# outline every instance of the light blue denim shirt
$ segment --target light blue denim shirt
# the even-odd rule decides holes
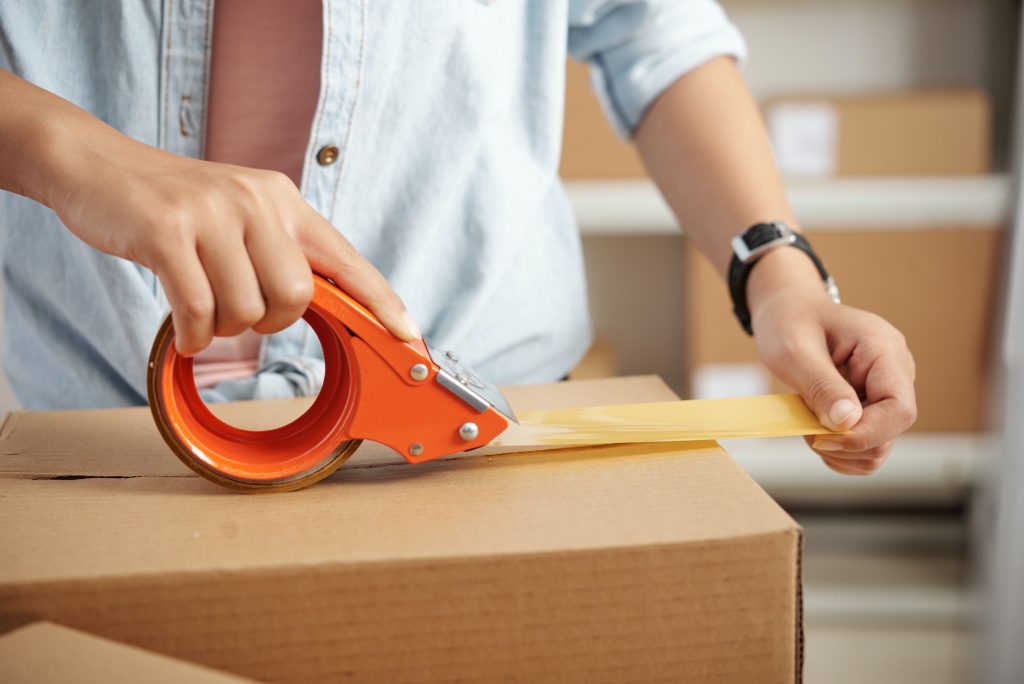
[[[744,42],[718,6],[709,0],[458,0],[444,3],[331,0],[324,3],[321,87],[308,145],[301,190],[305,198],[383,272],[428,336],[440,347],[454,349],[485,377],[497,383],[546,382],[563,376],[580,359],[591,339],[578,230],[557,175],[563,119],[564,61],[568,53],[591,64],[594,85],[615,128],[628,136],[654,98],[684,73],[719,54],[742,56]],[[145,404],[146,365],[153,336],[169,308],[158,281],[146,268],[98,252],[77,240],[49,209],[11,193],[0,193],[6,326],[4,357],[9,380],[21,402],[30,409]],[[213,0],[4,0],[0,5],[1,57],[15,74],[76,103],[131,137],[191,158],[203,156]],[[207,393],[208,399],[281,397],[317,392],[323,365],[313,333],[301,322],[264,342],[257,377],[223,383]],[[318,166],[315,152],[328,143],[341,148],[340,162]]]

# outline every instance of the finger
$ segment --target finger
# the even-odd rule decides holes
[[[847,451],[815,448],[816,437],[810,436],[804,439],[818,455],[825,459],[838,462],[847,461],[873,461],[879,464],[885,460],[891,452],[894,445],[894,441],[890,441],[883,444],[864,451]]]
[[[833,431],[841,431],[849,429],[861,419],[862,409],[857,393],[836,367],[832,359],[822,332],[816,332],[813,337],[805,337],[791,346],[782,379],[796,389],[824,426]]]
[[[178,352],[185,356],[192,356],[208,346],[214,334],[214,296],[205,272],[196,254],[192,253],[177,255],[173,263],[156,271],[172,310],[172,318],[175,334],[175,345]]]
[[[813,437],[807,437],[807,442],[818,456],[827,463],[844,464],[855,466],[870,466],[874,469],[882,465],[892,452],[894,442],[890,441],[863,452],[838,452],[821,450],[812,445]]]
[[[299,244],[313,269],[331,279],[350,295],[373,312],[385,327],[398,337],[408,341],[419,339],[422,335],[400,299],[380,272],[361,255],[337,230],[321,217],[310,209],[311,216],[299,233]]]
[[[296,243],[288,234],[281,230],[253,229],[246,232],[246,245],[265,303],[265,315],[251,327],[258,332],[268,334],[283,330],[303,315],[313,295],[313,282],[309,264]]]
[[[868,475],[877,470],[887,459],[894,444],[890,442],[886,444],[866,452],[853,453],[849,452],[818,452],[826,466],[839,473],[850,475]]]
[[[240,240],[227,231],[209,237],[198,245],[198,254],[214,294],[214,335],[227,337],[234,336],[247,330],[263,318],[266,312],[266,307],[256,274],[248,253]]]
[[[865,375],[865,394],[867,403],[862,417],[849,434],[819,436],[812,445],[816,450],[862,452],[887,443],[909,428],[916,419],[917,412],[913,386],[913,376],[903,354],[881,353],[870,366]]]
[[[879,467],[872,462],[863,462],[844,460],[823,459],[823,461],[828,468],[836,472],[844,475],[865,476],[872,474]]]

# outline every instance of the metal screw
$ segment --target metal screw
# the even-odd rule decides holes
[[[416,363],[410,369],[410,376],[417,381],[421,381],[427,378],[428,374],[428,369],[426,365],[421,363]]]
[[[456,376],[457,381],[462,384],[467,384],[469,380],[469,376],[464,373],[458,373]]]
[[[462,439],[467,442],[475,440],[479,435],[479,428],[474,422],[466,422],[459,428],[459,434]]]
[[[409,447],[408,451],[410,455],[415,456],[420,456],[423,452],[423,448],[422,444],[418,443],[414,443]]]

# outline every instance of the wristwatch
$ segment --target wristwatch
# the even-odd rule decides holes
[[[756,224],[732,239],[731,243],[733,251],[728,273],[728,285],[734,308],[734,312],[742,327],[749,335],[753,335],[750,312],[747,307],[746,287],[750,272],[761,257],[768,252],[777,248],[790,246],[801,250],[809,256],[821,277],[827,294],[836,303],[840,302],[839,291],[834,280],[808,242],[802,235],[792,230],[781,220]]]

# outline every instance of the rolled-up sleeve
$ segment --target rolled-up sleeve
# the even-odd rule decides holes
[[[630,137],[647,109],[660,94],[685,73],[718,56],[729,55],[740,61],[745,60],[746,48],[742,36],[717,3],[710,0],[570,0],[568,46],[571,57],[590,64],[592,84],[609,118],[620,135],[626,138]]]

